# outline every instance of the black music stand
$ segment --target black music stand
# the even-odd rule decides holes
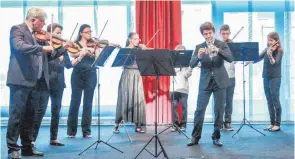
[[[193,51],[194,50],[174,50],[170,51],[170,54],[174,68],[180,68],[189,67],[189,62],[190,62]],[[177,130],[178,132],[183,134],[188,140],[189,138],[178,126],[178,125],[173,122],[170,126],[159,133],[159,135],[164,132],[170,128],[174,126]],[[172,101],[174,101],[174,77],[173,75],[173,80],[172,84],[173,86],[173,90]],[[171,105],[172,107],[172,104]],[[172,109],[173,111],[173,108]]]
[[[134,50],[136,50],[136,48],[121,48],[118,53],[112,65],[112,67],[122,67],[126,66],[131,65],[134,63],[135,59]],[[121,126],[122,124],[128,137],[130,143],[132,144],[133,142],[126,128],[124,120],[121,121]],[[107,142],[114,136],[114,132],[111,137],[107,140]],[[119,127],[120,129],[120,126]]]
[[[246,119],[245,112],[245,83],[244,66],[245,68],[244,62],[247,61],[258,61],[259,57],[258,46],[258,42],[245,42],[241,43],[228,43],[228,45],[230,49],[233,54],[234,61],[242,61],[243,63],[243,105],[244,113],[243,120],[241,124],[239,129],[237,131],[232,137],[233,137],[241,130],[244,125],[246,125],[260,133],[265,136],[265,134],[264,134],[253,127],[250,122]]]
[[[99,76],[99,72],[98,75],[98,80],[97,84],[98,96],[97,111],[98,111],[97,115],[98,117],[98,140],[96,141],[84,150],[78,155],[81,155],[86,151],[94,145],[96,144],[96,148],[95,148],[96,150],[99,143],[103,143],[108,146],[122,153],[124,153],[123,152],[104,141],[100,139],[100,101],[99,103],[100,95],[100,91]],[[96,58],[94,62],[91,66],[92,67],[96,67],[98,69],[100,67],[104,66],[104,65],[111,54],[116,47],[110,46],[105,46],[103,50],[101,51],[100,55]]]
[[[172,61],[170,55],[169,50],[163,49],[156,49],[154,50],[136,50],[135,53],[137,65],[138,65],[141,76],[156,76],[156,95],[155,116],[155,133],[153,136],[142,149],[135,158],[136,158],[140,155],[143,150],[145,150],[151,154],[153,156],[157,158],[163,151],[164,157],[168,158],[167,154],[160,140],[157,132],[158,108],[158,92],[159,76],[175,76],[175,70],[174,70]],[[145,148],[149,145],[148,144],[155,138],[155,154],[152,153]],[[158,154],[158,148],[157,150],[158,141],[161,148],[161,150]]]

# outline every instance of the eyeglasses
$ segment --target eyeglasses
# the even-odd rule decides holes
[[[84,32],[81,33],[90,34],[93,32],[91,31],[88,31]]]

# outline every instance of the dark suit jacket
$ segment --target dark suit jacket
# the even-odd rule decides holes
[[[11,52],[9,65],[7,79],[7,85],[19,85],[24,86],[31,87],[35,86],[38,79],[39,64],[38,61],[39,56],[43,56],[43,71],[47,86],[49,89],[48,60],[51,60],[60,56],[65,52],[64,48],[60,48],[55,50],[54,54],[52,54],[56,56],[52,57],[49,53],[47,57],[42,52],[42,46],[38,44],[38,43],[33,37],[26,23],[24,23],[17,25],[13,26],[10,31],[10,50]]]
[[[194,53],[190,62],[190,66],[193,68],[197,66],[200,61],[201,65],[201,71],[200,76],[199,89],[206,89],[211,78],[213,76],[220,89],[222,89],[228,87],[229,79],[228,75],[224,66],[224,60],[229,61],[227,62],[232,62],[233,58],[230,50],[227,44],[228,43],[223,42],[219,40],[215,39],[214,44],[215,46],[219,48],[218,56],[213,57],[211,60],[208,54],[205,54],[202,59],[199,59],[197,55],[198,55],[198,49],[203,48],[207,47],[207,46],[206,42],[205,42],[201,44],[197,45]]]
[[[43,58],[43,73],[46,83],[48,89],[50,89],[49,74],[49,62],[54,60],[65,53],[66,53],[66,50],[62,47],[58,47],[60,48],[55,49],[53,53],[51,54],[47,54],[47,56],[43,54],[44,55]],[[46,46],[50,44],[46,42],[39,42],[38,40],[39,45],[44,46]]]
[[[68,68],[68,69],[72,67],[71,60],[70,62],[69,56],[66,52],[64,55],[63,61],[60,62],[59,59],[56,59],[49,62],[49,77],[50,89],[53,90],[60,90],[65,88],[66,87],[65,82],[64,71],[64,67]]]

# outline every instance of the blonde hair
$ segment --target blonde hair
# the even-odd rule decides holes
[[[46,18],[46,14],[42,9],[36,8],[30,8],[27,13],[26,20],[33,19],[34,18],[38,18],[42,17]]]

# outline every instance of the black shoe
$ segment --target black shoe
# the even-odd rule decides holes
[[[188,146],[192,146],[197,145],[200,138],[192,137],[191,141],[186,145]]]
[[[51,141],[50,144],[50,145],[55,146],[64,146],[66,145],[59,142],[55,142]]]
[[[233,127],[232,129],[231,123],[224,123],[224,130],[230,131],[234,131]]]
[[[221,143],[220,139],[214,139],[213,142],[214,145],[219,146],[221,147],[222,145],[222,141]]]
[[[34,146],[33,144],[30,148],[22,148],[21,153],[22,156],[44,156],[44,153],[42,152],[37,151]]]
[[[22,158],[18,151],[12,151],[12,152],[8,154],[8,159],[21,159]]]

